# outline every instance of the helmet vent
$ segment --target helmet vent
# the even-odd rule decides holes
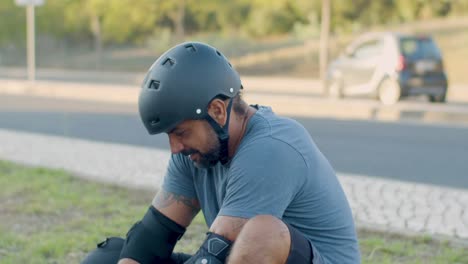
[[[222,56],[220,52],[217,50],[216,51],[216,52],[218,56]]]
[[[232,69],[232,66],[230,62],[228,62],[228,64]]]
[[[160,86],[160,81],[155,80],[151,80],[149,85],[148,88],[154,90],[158,90]]]
[[[170,58],[166,58],[162,64],[164,66],[173,66],[175,64],[175,60],[174,60]]]
[[[192,44],[188,44],[184,46],[189,52],[196,52],[195,46]]]
[[[153,126],[157,126],[158,125],[160,121],[159,117],[157,117],[157,118],[150,121],[150,124]]]

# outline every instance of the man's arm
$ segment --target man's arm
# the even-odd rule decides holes
[[[180,195],[168,192],[161,189],[154,198],[152,202],[152,206],[158,211],[166,217],[183,227],[187,227],[200,210],[200,206],[197,199],[190,198]],[[117,264],[138,264],[139,262],[129,258],[123,258]]]
[[[210,227],[210,231],[208,232],[205,240],[198,251],[184,263],[188,264],[205,263],[221,264],[225,263],[231,249],[232,244],[236,239],[244,225],[249,219],[229,216],[218,216]]]
[[[215,220],[210,228],[210,232],[212,232],[222,236],[233,242],[235,241],[242,228],[244,225],[248,220],[249,219],[236,217],[226,216],[218,216]]]
[[[232,244],[237,238],[243,226],[247,223],[248,219],[228,216],[218,216],[212,224],[205,240],[199,250],[190,258],[184,263],[188,264],[205,263],[221,264],[226,262],[227,257],[229,254]]]
[[[161,189],[156,195],[153,200],[152,205],[154,207],[163,214],[177,223],[185,227],[187,227],[200,210],[200,206],[197,199],[190,198],[180,195],[168,192]]]

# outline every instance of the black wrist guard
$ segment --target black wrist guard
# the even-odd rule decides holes
[[[186,261],[192,257],[192,255],[179,252],[178,253],[174,252],[173,252],[170,258],[170,259],[172,262],[170,263],[177,264],[184,264],[185,262]]]
[[[166,259],[169,259],[176,243],[182,236],[186,229],[161,213],[152,206],[151,205],[147,212],[141,221],[137,222],[128,232],[123,248],[120,255],[120,259],[125,258],[130,258],[142,264],[149,264]]]
[[[196,254],[186,261],[185,264],[224,264],[229,253],[231,248],[232,242],[225,238],[219,235],[214,233],[208,232],[205,240],[200,249],[196,253]]]

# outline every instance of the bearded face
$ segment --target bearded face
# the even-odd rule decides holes
[[[213,128],[205,121],[201,121],[187,121],[176,128],[173,132],[169,133],[170,144],[172,153],[181,153],[184,155],[189,157],[196,167],[201,168],[210,168],[217,164],[220,158],[221,149],[221,145],[217,135]]]

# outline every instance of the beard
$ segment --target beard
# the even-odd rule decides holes
[[[216,165],[220,159],[221,153],[221,145],[218,137],[214,130],[209,125],[208,129],[209,137],[213,139],[210,143],[209,150],[203,153],[195,149],[189,149],[181,152],[184,156],[194,155],[198,155],[198,160],[194,160],[192,161],[197,168],[203,168],[205,169],[210,168]]]

